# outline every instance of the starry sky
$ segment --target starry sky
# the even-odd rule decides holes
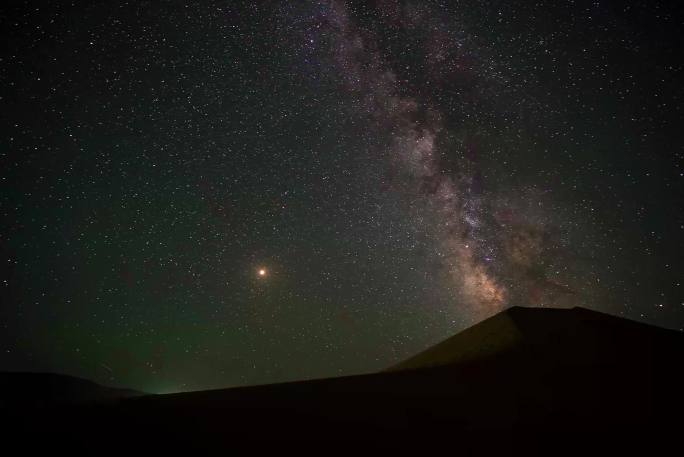
[[[0,6],[1,53],[0,218],[0,370],[52,371],[80,376],[105,384],[161,392],[214,388],[370,372],[384,368],[510,306],[586,307],[670,328],[684,329],[684,212],[683,63],[682,10],[661,1],[317,1],[105,2],[101,1],[9,1]]]

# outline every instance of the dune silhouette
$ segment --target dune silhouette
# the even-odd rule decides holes
[[[319,443],[364,443],[364,450],[400,452],[457,442],[463,451],[494,445],[513,453],[522,452],[529,439],[537,443],[571,439],[576,445],[591,436],[611,443],[611,449],[629,444],[623,435],[634,429],[641,437],[664,433],[664,417],[678,413],[682,405],[684,334],[584,309],[538,309],[514,307],[496,315],[380,373],[268,385],[162,395],[149,395],[97,387],[87,381],[42,382],[39,375],[23,388],[2,386],[5,409],[14,417],[12,436],[51,435],[50,446],[91,449],[106,441],[116,446],[166,450],[186,449],[212,451],[244,450],[290,443],[301,448]],[[54,403],[33,401],[27,390],[44,399],[39,389],[52,384]],[[70,391],[71,402],[58,401],[70,395],[54,393],[58,384]],[[2,379],[25,377],[29,375],[3,374]],[[80,389],[91,393],[74,395]]]

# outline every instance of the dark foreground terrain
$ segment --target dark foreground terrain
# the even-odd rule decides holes
[[[243,455],[265,450],[284,455],[305,451],[323,455],[342,453],[361,454],[459,455],[497,450],[509,454],[527,454],[531,449],[547,454],[615,452],[621,450],[659,453],[665,446],[682,445],[684,374],[684,334],[578,308],[567,310],[512,308],[483,322],[426,351],[382,373],[281,384],[167,395],[148,395],[104,388],[72,377],[56,380],[55,375],[3,374],[0,378],[4,444],[8,448],[17,445],[22,449],[42,448],[53,452],[136,455],[142,452],[166,453]]]

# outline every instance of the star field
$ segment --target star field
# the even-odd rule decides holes
[[[351,1],[325,0],[306,2],[76,2],[46,5],[39,2],[14,2],[2,7],[2,133],[0,140],[2,295],[0,310],[0,370],[56,371],[153,392],[201,389],[368,372],[384,368],[509,306],[583,306],[671,328],[684,328],[683,249],[684,141],[682,137],[682,14],[664,2],[564,2],[560,3]]]

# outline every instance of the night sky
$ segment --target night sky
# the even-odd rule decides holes
[[[314,1],[4,2],[1,8],[0,263],[0,370],[52,371],[154,392],[203,389],[370,372],[382,369],[510,306],[586,307],[674,329],[684,328],[684,179],[682,11],[659,1],[362,1]]]

